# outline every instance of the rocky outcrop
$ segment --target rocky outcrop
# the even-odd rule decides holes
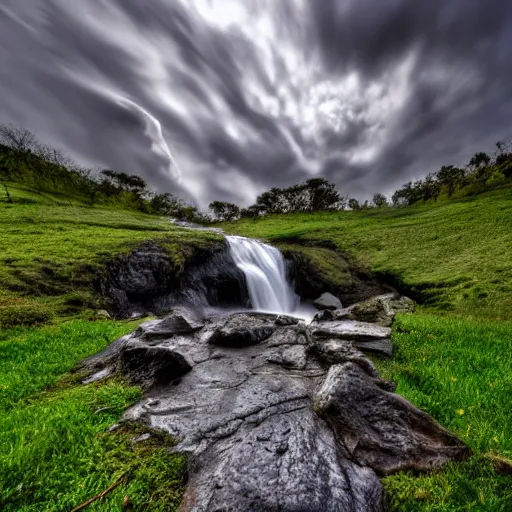
[[[132,334],[116,342],[104,352],[84,362],[81,369],[93,373],[89,379],[120,372],[149,388],[144,399],[126,412],[123,418],[143,422],[154,428],[165,430],[179,441],[176,450],[189,453],[189,480],[181,512],[241,511],[294,512],[300,511],[377,512],[382,510],[382,489],[377,474],[388,474],[404,469],[427,470],[466,456],[469,452],[465,445],[423,412],[392,392],[394,384],[380,380],[373,364],[355,345],[369,343],[369,327],[352,321],[344,326],[339,321],[333,329],[307,326],[292,317],[247,313],[205,318],[179,310],[165,319],[144,323]],[[375,325],[371,337],[381,341],[390,334],[388,329]]]
[[[378,295],[394,291],[394,289],[381,280],[376,278],[374,274],[338,250],[335,244],[327,243],[316,240],[310,242],[299,239],[295,241],[288,239],[283,243],[278,245],[281,249],[285,258],[290,262],[290,278],[293,283],[296,293],[303,299],[314,300],[326,291],[341,299],[344,304],[354,304]]]
[[[142,244],[127,254],[118,256],[107,264],[105,273],[98,281],[98,291],[109,301],[111,311],[118,317],[127,317],[139,315],[145,312],[162,313],[170,310],[178,304],[187,303],[193,305],[243,306],[249,303],[243,274],[238,270],[224,242],[211,242],[206,246],[191,246],[181,255],[179,265],[166,248],[164,243],[149,241]]]

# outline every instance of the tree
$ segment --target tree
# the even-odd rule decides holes
[[[360,202],[356,199],[354,198],[350,198],[348,201],[348,207],[352,210],[356,211],[361,210],[361,206]]]
[[[471,159],[468,165],[474,168],[481,168],[482,166],[486,166],[490,164],[491,159],[489,155],[487,153],[483,152],[477,152]]]
[[[431,173],[423,180],[421,190],[422,194],[422,198],[425,202],[431,199],[437,200],[440,194],[441,187],[434,173]]]
[[[121,172],[117,172],[112,170],[103,170],[102,173],[112,183],[119,189],[123,191],[131,192],[138,196],[143,195],[147,190],[147,185],[146,181],[142,178],[136,175],[129,175],[125,173]]]
[[[263,208],[259,205],[257,204],[253,204],[255,205],[252,205],[247,208],[241,210],[240,215],[241,213],[241,218],[254,218],[259,217],[263,215],[265,215]]]
[[[12,125],[0,125],[0,142],[12,149],[19,152],[25,153],[33,151],[36,147],[37,143],[35,135],[28,130],[16,127]]]
[[[226,222],[237,220],[240,218],[240,208],[236,205],[232,203],[226,202],[217,201],[213,201],[209,206],[209,208],[212,212],[216,220],[221,221],[228,221]]]
[[[181,216],[182,211],[184,206],[180,198],[178,198],[167,192],[160,194],[151,194],[149,201],[149,208],[150,212],[157,215],[177,217]]]
[[[384,207],[388,205],[388,201],[385,195],[384,195],[380,193],[375,193],[372,200],[373,204],[377,207],[380,208]]]
[[[456,189],[462,188],[463,184],[463,180],[465,176],[464,170],[459,168],[454,167],[452,164],[448,166],[442,166],[440,170],[437,173],[437,179],[441,187],[445,187],[447,192],[448,198],[452,196]]]
[[[309,211],[318,211],[336,209],[340,208],[340,203],[342,199],[335,185],[322,178],[313,178],[306,181],[305,185],[309,193]]]

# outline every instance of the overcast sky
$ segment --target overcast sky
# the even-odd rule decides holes
[[[214,199],[250,204],[259,193],[273,186],[288,186],[316,175],[337,183],[342,192],[362,199],[378,191],[389,193],[408,180],[422,177],[444,164],[465,164],[476,150],[493,151],[495,141],[512,138],[512,0],[102,0],[0,0],[0,123],[12,123],[30,129],[46,142],[66,150],[79,163],[143,175],[157,190],[178,192],[204,206]]]

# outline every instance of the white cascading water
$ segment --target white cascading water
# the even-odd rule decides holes
[[[236,236],[226,236],[231,254],[238,268],[244,273],[253,309],[273,313],[292,313],[296,311],[299,305],[299,298],[294,292],[287,279],[284,258],[280,251],[276,248],[257,240]]]

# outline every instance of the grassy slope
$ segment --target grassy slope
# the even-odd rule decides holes
[[[491,460],[497,455],[512,459],[512,414],[510,408],[512,386],[512,189],[506,189],[463,200],[405,208],[362,212],[319,213],[276,216],[258,220],[247,220],[223,226],[228,232],[261,238],[284,247],[307,245],[306,253],[330,274],[332,270],[323,249],[315,250],[314,245],[333,241],[341,251],[383,275],[394,275],[404,288],[426,302],[418,313],[401,317],[394,327],[395,358],[391,361],[376,361],[383,375],[398,382],[397,391],[428,412],[446,427],[454,431],[471,446],[475,454],[467,462],[454,465],[441,472],[420,477],[405,473],[384,479],[393,511],[512,511],[512,477],[498,475]]]
[[[432,309],[493,318],[512,319],[512,187],[457,201],[446,201],[436,204],[394,209],[372,210],[365,212],[318,213],[274,216],[259,220],[247,220],[223,226],[226,231],[268,240],[273,243],[282,244],[330,241],[335,243],[339,249],[371,267],[374,271],[392,274],[402,282],[408,290],[423,297]]]
[[[0,316],[0,325],[15,316],[27,317],[28,313],[34,310],[62,316],[73,312],[73,306],[94,305],[95,301],[91,296],[91,282],[104,262],[115,255],[128,251],[134,246],[148,239],[164,241],[178,268],[182,263],[183,251],[191,244],[204,244],[219,237],[210,233],[184,231],[169,224],[168,220],[136,212],[109,208],[92,208],[75,201],[65,201],[55,196],[37,194],[27,189],[11,186],[11,194],[16,200],[15,204],[0,203]]]
[[[53,511],[68,510],[105,489],[124,474],[127,480],[106,498],[90,506],[88,510],[119,511],[124,496],[128,496],[135,510],[172,510],[178,507],[185,473],[183,457],[168,454],[168,446],[173,441],[159,435],[134,445],[131,440],[140,434],[140,427],[125,428],[113,433],[106,432],[125,409],[140,397],[140,390],[119,380],[82,386],[68,373],[78,361],[102,349],[117,337],[134,329],[134,322],[94,322],[83,320],[90,315],[83,307],[99,307],[92,293],[91,281],[107,259],[130,250],[133,246],[146,240],[159,240],[168,250],[178,268],[182,265],[186,251],[192,246],[207,244],[218,237],[209,233],[188,232],[171,227],[167,220],[126,210],[86,207],[77,200],[55,195],[37,193],[19,185],[9,187],[15,204],[7,204],[0,196],[0,509],[8,511]],[[52,320],[49,326],[5,328],[10,324],[25,321],[31,322]]]

